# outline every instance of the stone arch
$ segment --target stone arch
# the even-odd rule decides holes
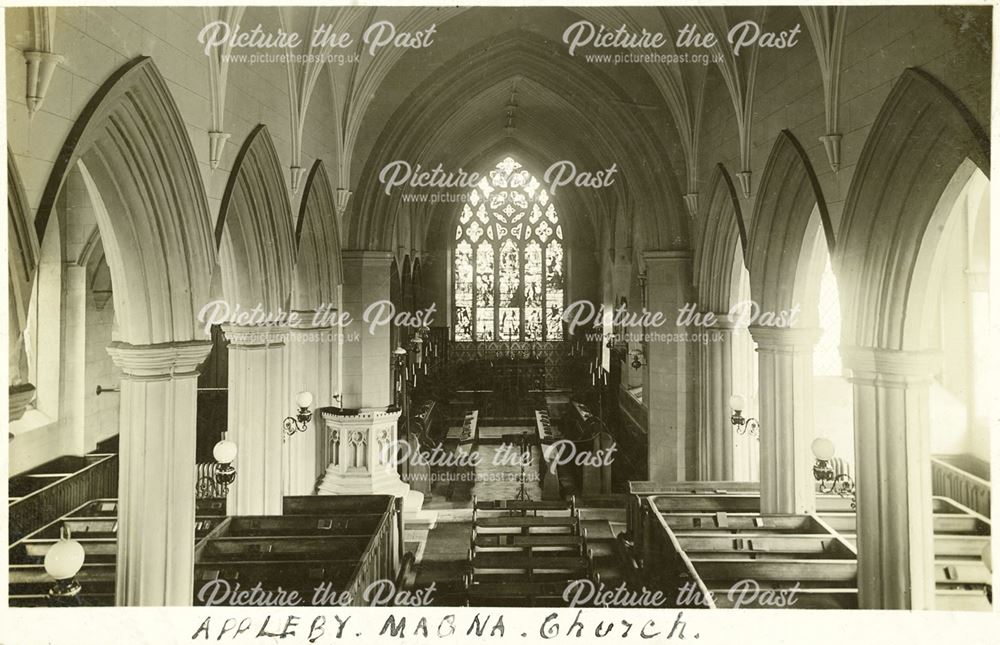
[[[778,136],[765,166],[750,228],[746,257],[751,277],[751,290],[763,311],[789,310],[804,300],[812,300],[807,293],[805,269],[811,257],[817,227],[821,225],[827,246],[832,255],[835,243],[831,221],[818,179],[802,146],[788,130],[783,130]],[[814,312],[805,311],[808,324],[816,321],[809,319]],[[813,216],[814,210],[818,210],[819,222]]]
[[[563,122],[578,130],[585,127],[598,134],[584,146],[566,151],[566,138],[552,133],[534,138],[526,127],[516,130],[515,140],[542,139],[550,160],[566,156],[618,161],[618,178],[608,192],[629,193],[636,201],[635,216],[643,218],[648,249],[685,247],[688,236],[681,191],[658,133],[645,116],[624,108],[630,100],[612,78],[568,56],[554,56],[549,45],[534,35],[513,30],[496,39],[485,48],[478,44],[455,57],[463,65],[447,65],[417,88],[385,125],[376,148],[385,152],[373,154],[351,173],[358,176],[358,189],[345,233],[351,247],[376,249],[390,247],[393,223],[401,200],[386,195],[378,178],[381,169],[394,159],[437,159],[446,167],[457,167],[465,143],[485,141],[487,147],[506,133],[494,131],[490,121],[479,118],[478,107],[507,99],[507,85],[496,80],[510,81],[516,76],[520,84],[534,87],[567,114]],[[568,97],[583,95],[609,97],[599,103],[600,110],[586,110]],[[627,161],[645,156],[665,161],[660,167],[632,165]],[[460,143],[445,138],[460,136]]]
[[[117,69],[90,100],[65,141],[46,186],[35,219],[35,232],[41,241],[67,174],[81,161],[85,163],[108,209],[97,218],[115,289],[115,307],[120,317],[120,340],[132,344],[150,344],[201,339],[196,317],[205,302],[216,257],[212,243],[210,214],[198,166],[183,119],[165,81],[151,58],[139,57]]]
[[[921,349],[919,315],[924,289],[941,231],[935,224],[944,221],[956,197],[976,167],[989,177],[989,141],[985,132],[966,107],[928,73],[911,67],[902,74],[884,103],[863,148],[845,204],[841,247],[835,259],[843,276],[843,345],[892,349]]]
[[[343,276],[340,239],[335,197],[322,160],[317,160],[312,167],[305,184],[295,232],[295,240],[298,254],[295,271],[293,304],[295,309],[311,309],[326,304],[337,304],[339,290],[343,282]]]
[[[725,312],[730,306],[734,295],[733,274],[737,247],[746,254],[746,230],[740,205],[731,177],[723,165],[718,163],[713,177],[707,205],[706,218],[698,256],[695,262],[695,281],[699,288],[699,306],[708,311]]]
[[[260,124],[252,130],[238,153],[224,193],[215,231],[221,265],[223,291],[231,307],[253,308],[259,303],[268,313],[287,308],[292,286],[295,253],[294,244],[293,217],[281,165],[266,126]]]
[[[24,335],[31,303],[32,287],[38,268],[40,246],[35,229],[32,225],[29,206],[13,156],[8,147],[8,274],[9,394],[11,402],[9,417],[10,422],[20,418],[34,394],[34,385],[30,383]]]

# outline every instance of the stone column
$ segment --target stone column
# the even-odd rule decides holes
[[[116,601],[118,605],[139,606],[191,605],[193,593],[197,384],[198,368],[211,351],[211,342],[168,343],[142,346],[115,342],[108,347],[109,353],[123,372],[120,384],[120,448]]]
[[[352,322],[345,331],[346,335],[343,345],[343,408],[384,408],[392,403],[391,364],[390,330],[388,323],[371,327],[364,319],[365,314],[374,303],[384,302],[386,307],[390,297],[390,268],[393,254],[382,251],[344,251],[342,260],[344,273],[343,302],[344,310],[350,314]]]
[[[810,446],[813,440],[812,353],[820,331],[815,328],[786,328],[751,326],[750,333],[758,345],[760,402],[760,470],[761,510],[765,513],[802,513],[815,511],[815,482],[812,472],[813,457]]]
[[[704,453],[701,462],[704,468],[701,477],[708,480],[732,480],[734,475],[733,444],[733,429],[730,419],[729,399],[732,394],[733,373],[732,346],[733,325],[726,313],[715,313],[716,324],[708,330],[709,342],[700,346],[699,378],[702,403],[701,409],[703,448]]]
[[[299,324],[288,328],[288,343],[290,392],[293,398],[299,391],[308,391],[313,394],[316,408],[331,405],[332,387],[334,331],[330,326],[314,325],[315,311],[299,311]],[[285,460],[284,477],[285,482],[284,491],[286,495],[310,495],[316,489],[320,456],[325,429],[321,419],[314,417],[306,433],[298,433],[284,440],[284,456]],[[295,406],[290,401],[288,415],[292,413]]]
[[[85,437],[85,396],[96,388],[96,384],[85,384],[86,368],[86,309],[87,287],[86,280],[87,268],[74,262],[64,264],[61,311],[63,311],[61,383],[60,429],[62,454],[82,455],[87,452]]]
[[[646,343],[647,377],[644,392],[644,401],[648,410],[649,479],[658,482],[680,481],[697,476],[696,354],[695,343],[654,340]],[[679,310],[687,303],[693,302],[691,255],[686,251],[647,251],[644,255],[647,271],[647,310],[662,313],[666,322],[662,327],[646,329],[647,334],[685,334],[699,330],[676,327]]]
[[[399,412],[389,410],[392,400],[390,329],[388,324],[370,325],[374,317],[384,316],[389,302],[391,253],[378,251],[345,251],[343,255],[344,285],[342,294],[344,310],[350,314],[352,322],[346,330],[342,348],[343,362],[342,405],[321,411],[326,433],[327,453],[331,458],[318,491],[322,494],[390,494],[404,499],[404,517],[411,526],[423,521],[433,526],[435,514],[421,511],[423,496],[400,480],[394,460],[380,461],[386,457],[381,446],[396,444]]]
[[[940,357],[933,353],[911,352],[866,348],[845,348],[842,354],[854,388],[855,457],[857,466],[858,586],[860,607],[866,609],[933,609],[935,590],[931,467],[930,462],[929,386]]]
[[[282,513],[283,480],[282,471],[283,419],[295,413],[293,397],[288,388],[287,329],[280,327],[243,327],[226,325],[223,330],[229,342],[228,386],[228,438],[239,446],[236,461],[237,476],[228,496],[228,513],[232,515],[277,515]],[[297,435],[291,441],[303,438]]]

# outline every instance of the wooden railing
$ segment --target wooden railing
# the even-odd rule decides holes
[[[92,463],[46,486],[12,502],[9,507],[9,545],[21,538],[66,514],[90,500],[101,498],[115,498],[118,493],[118,471],[119,459],[117,453],[107,455],[87,455],[95,459]]]
[[[931,457],[932,473],[932,490],[934,495],[949,498],[985,516],[990,518],[991,491],[990,482],[954,465],[948,463],[939,457]]]
[[[402,508],[403,498],[396,498],[389,502],[390,506],[384,514],[367,547],[360,558],[347,590],[355,606],[365,606],[364,592],[373,582],[386,580],[394,582],[403,564],[404,554]]]

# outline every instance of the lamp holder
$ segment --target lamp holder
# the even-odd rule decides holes
[[[286,417],[283,421],[284,437],[288,437],[298,432],[305,432],[308,428],[308,426],[312,419],[312,411],[308,408],[300,407],[295,416]]]
[[[754,418],[745,418],[742,414],[742,410],[734,410],[731,416],[731,423],[736,433],[742,436],[747,434],[759,439],[761,426],[758,420]]]
[[[856,484],[852,477],[845,473],[837,474],[829,461],[817,458],[813,466],[814,477],[818,483],[818,490],[822,493],[835,493],[844,498],[849,498],[851,502],[851,509],[856,511]]]

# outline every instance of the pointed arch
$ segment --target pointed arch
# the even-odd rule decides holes
[[[216,256],[212,243],[210,214],[198,166],[183,119],[165,81],[151,58],[143,56],[128,62],[112,74],[90,100],[64,142],[43,193],[35,219],[35,231],[41,241],[68,172],[80,161],[84,162],[108,209],[97,218],[115,288],[114,296],[121,340],[133,344],[149,344],[202,338],[195,318],[205,301]]]
[[[718,164],[713,175],[706,214],[705,225],[695,265],[695,280],[699,288],[700,306],[706,310],[716,312],[727,311],[731,305],[733,264],[735,260],[737,248],[744,252],[739,255],[744,256],[746,248],[746,230],[738,198],[729,173],[722,164]]]
[[[968,110],[950,91],[923,70],[909,68],[901,75],[883,105],[862,150],[845,203],[841,249],[835,259],[843,276],[843,345],[854,347],[877,347],[887,349],[920,349],[920,338],[907,314],[915,298],[921,298],[923,276],[927,276],[940,231],[935,224],[947,216],[952,202],[976,166],[989,176],[989,141],[985,131]]]
[[[8,298],[9,372],[8,376],[10,403],[9,422],[20,418],[34,391],[34,386],[28,382],[30,378],[27,351],[25,345],[25,331],[28,321],[28,312],[31,305],[32,287],[38,269],[40,245],[30,218],[30,209],[12,153],[8,147],[7,171],[8,175]]]
[[[38,265],[39,241],[34,227],[31,222],[30,209],[12,153],[8,146],[7,172],[8,179],[8,260],[10,339],[12,349],[20,337],[26,323],[31,294],[32,285]]]
[[[215,232],[220,257],[223,291],[231,306],[239,305],[248,309],[260,304],[270,313],[288,307],[292,283],[295,253],[294,246],[293,216],[280,162],[266,126],[260,124],[252,130],[238,153],[224,193]]]
[[[315,160],[306,181],[299,211],[295,234],[297,257],[294,288],[296,309],[311,309],[324,304],[337,303],[338,289],[343,284],[343,277],[340,238],[335,196],[322,160]]]
[[[783,130],[778,136],[763,171],[759,195],[753,213],[748,242],[747,265],[751,275],[751,290],[763,311],[778,311],[792,308],[804,298],[802,281],[804,265],[811,258],[817,226],[821,226],[826,244],[832,255],[835,242],[831,221],[818,179],[803,148],[789,130]],[[814,210],[819,212],[818,222],[812,217]]]
[[[481,42],[454,57],[463,64],[445,64],[412,92],[386,123],[379,122],[380,133],[373,152],[363,164],[351,169],[358,182],[356,205],[345,222],[345,234],[351,247],[375,249],[389,247],[397,211],[403,207],[397,192],[388,194],[378,178],[382,168],[396,159],[438,159],[446,169],[457,170],[469,142],[485,142],[485,147],[510,136],[481,119],[479,107],[507,99],[514,69],[520,86],[530,86],[546,101],[559,106],[560,129],[542,128],[543,121],[525,121],[512,135],[516,142],[535,140],[548,160],[573,157],[581,168],[600,169],[612,159],[616,165],[615,182],[606,188],[609,195],[631,194],[650,249],[681,248],[688,244],[687,222],[676,171],[658,132],[644,115],[626,108],[632,101],[609,75],[582,64],[579,58],[553,54],[550,45],[536,35],[515,30],[491,40],[486,48]],[[576,96],[603,97],[588,108],[570,98]],[[586,141],[568,150],[578,132],[592,133]],[[663,164],[641,164],[636,159],[660,159]]]

